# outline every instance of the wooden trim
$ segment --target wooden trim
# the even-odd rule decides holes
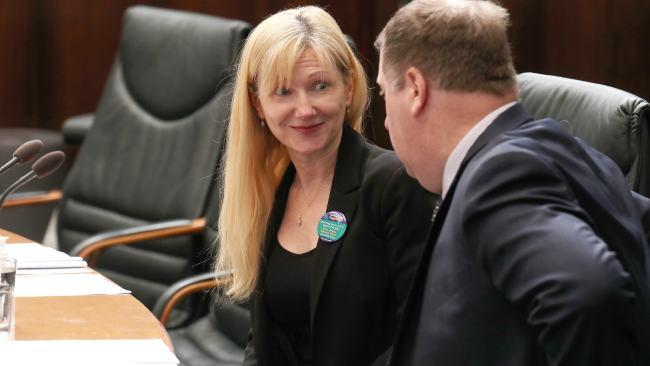
[[[191,294],[200,291],[208,290],[225,285],[232,280],[230,274],[229,276],[217,279],[213,279],[199,282],[185,287],[181,289],[173,295],[165,305],[159,319],[161,323],[165,326],[173,309],[182,299]]]
[[[87,258],[96,251],[100,251],[115,245],[119,245],[128,244],[174,236],[199,233],[204,230],[206,223],[205,218],[199,218],[193,220],[191,224],[183,226],[156,230],[130,235],[121,236],[98,241],[80,251],[78,255],[83,258]]]
[[[12,198],[8,198],[3,205],[4,208],[9,207],[15,207],[33,205],[43,204],[47,204],[57,202],[62,198],[62,192],[59,190],[52,190],[46,193],[27,197]]]

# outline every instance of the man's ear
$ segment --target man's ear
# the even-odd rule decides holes
[[[405,81],[405,88],[407,88],[409,101],[411,106],[411,113],[417,115],[421,113],[426,105],[429,96],[428,91],[428,81],[422,72],[417,67],[410,67],[406,70],[404,79]]]

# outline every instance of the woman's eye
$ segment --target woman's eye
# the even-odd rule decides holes
[[[314,85],[314,89],[318,91],[322,91],[328,88],[330,84],[324,81],[317,81]]]
[[[279,96],[284,96],[289,94],[289,89],[285,87],[280,87],[275,90],[275,94]]]

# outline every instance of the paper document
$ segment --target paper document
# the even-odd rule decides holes
[[[83,267],[79,268],[49,268],[37,269],[25,268],[17,270],[17,276],[24,275],[40,275],[53,274],[76,273],[94,273],[94,270],[88,267]]]
[[[122,288],[98,273],[76,273],[53,274],[52,273],[41,275],[17,275],[16,280],[15,297],[63,296],[99,295],[104,294],[123,294],[131,292]]]
[[[17,259],[17,267],[19,271],[22,269],[41,269],[64,268],[82,268],[87,267],[87,263],[80,257],[71,257],[67,254],[45,246],[35,243],[22,243],[18,244],[11,244],[5,246],[9,257]]]
[[[21,260],[17,260],[17,269],[45,269],[68,268],[82,268],[87,267],[87,263],[82,258],[78,257],[70,257],[65,260],[37,260],[31,261]]]
[[[26,260],[30,261],[37,260],[64,260],[71,257],[67,254],[56,250],[36,243],[20,243],[16,244],[9,244],[5,246],[8,256],[17,259],[17,261]]]
[[[161,339],[139,339],[137,340],[66,340],[12,341],[0,342],[0,355],[2,355],[2,365],[13,365],[178,365],[179,361]]]

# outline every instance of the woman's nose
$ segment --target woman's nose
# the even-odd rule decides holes
[[[309,96],[305,93],[299,93],[296,103],[296,111],[295,113],[297,118],[303,118],[310,117],[316,114],[316,110],[315,110],[313,102]]]

